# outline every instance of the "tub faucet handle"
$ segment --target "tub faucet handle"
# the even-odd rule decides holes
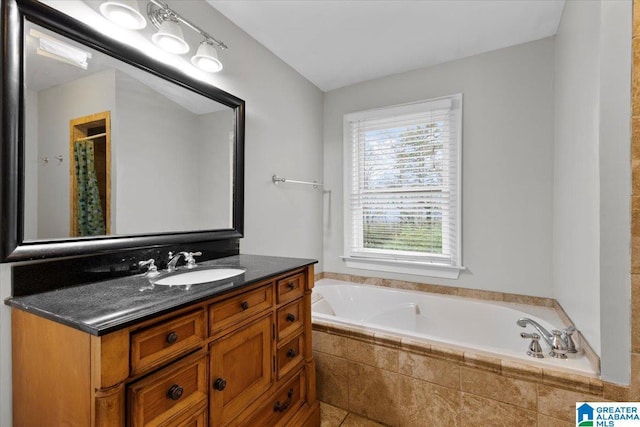
[[[522,338],[531,339],[528,349],[526,353],[528,355],[535,358],[542,358],[544,357],[542,349],[539,343],[540,336],[535,333],[529,333],[521,332],[520,334]]]
[[[567,353],[571,353],[573,354],[578,353],[578,351],[576,347],[575,342],[572,337],[573,333],[576,332],[576,328],[572,325],[570,325],[570,326],[562,331],[563,336],[566,344],[567,349]]]
[[[559,330],[552,330],[551,349],[549,355],[555,358],[563,359],[567,359],[567,347],[565,342],[563,339],[563,332]]]

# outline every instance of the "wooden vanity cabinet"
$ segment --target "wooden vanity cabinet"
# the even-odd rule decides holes
[[[136,427],[319,426],[319,406],[315,396],[315,366],[311,351],[311,289],[313,285],[313,266],[307,266],[224,295],[219,296],[102,336],[95,336],[19,309],[12,310],[13,404],[14,426],[25,427],[51,425],[87,427]]]

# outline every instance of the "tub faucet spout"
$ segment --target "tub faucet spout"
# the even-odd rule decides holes
[[[541,325],[537,322],[531,319],[527,318],[520,318],[517,322],[518,326],[525,328],[527,324],[531,324],[538,332],[547,343],[551,346],[552,334]]]
[[[520,318],[517,322],[518,326],[525,327],[529,324],[533,326],[538,332],[549,346],[552,349],[549,355],[556,358],[565,359],[567,358],[566,354],[569,346],[567,343],[567,335],[564,331],[554,330],[551,333],[536,321],[528,318]]]

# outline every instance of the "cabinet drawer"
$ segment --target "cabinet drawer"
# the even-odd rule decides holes
[[[304,334],[301,334],[284,343],[277,351],[276,360],[277,374],[277,378],[280,379],[299,365],[304,359]]]
[[[214,304],[209,309],[209,313],[210,335],[214,335],[222,330],[251,316],[269,308],[273,306],[273,292],[271,284],[260,288]]]
[[[140,331],[134,332],[131,336],[131,371],[133,375],[152,369],[187,353],[201,346],[205,337],[204,311],[200,310],[176,318],[170,319]]]
[[[304,292],[304,281],[305,275],[301,273],[293,276],[278,280],[276,285],[277,293],[277,303],[279,304],[290,301],[294,299],[299,298]]]
[[[284,386],[277,391],[267,402],[246,421],[241,424],[244,426],[281,426],[286,424],[296,412],[304,402],[306,397],[305,390],[305,379],[304,370],[302,370]]]
[[[205,409],[207,400],[207,356],[200,353],[188,357],[141,380],[129,386],[128,390],[130,421],[129,426],[134,427],[161,426],[175,423],[188,412],[195,411],[200,407]]]
[[[302,329],[304,320],[304,300],[300,299],[277,310],[277,324],[278,340],[282,340],[298,332],[299,329]]]

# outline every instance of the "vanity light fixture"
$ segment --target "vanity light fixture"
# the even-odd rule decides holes
[[[204,37],[195,55],[191,59],[191,64],[204,71],[213,73],[218,72],[224,67],[218,57],[217,49],[226,50],[227,46],[221,41],[216,39],[206,32],[180,15],[161,0],[147,0],[147,17],[158,30],[152,37],[153,43],[167,52],[175,54],[185,54],[191,49],[185,39],[180,23]],[[137,0],[107,0],[100,5],[101,14],[115,24],[125,28],[134,29],[143,29],[146,25],[146,20],[139,11]],[[138,26],[127,26],[126,22],[136,22]]]
[[[136,0],[110,0],[102,3],[99,7],[101,14],[110,21],[119,26],[126,29],[133,29],[137,30],[145,28],[147,23],[145,18],[140,11]]]
[[[36,51],[38,55],[54,59],[86,70],[88,66],[88,61],[91,57],[91,53],[75,47],[67,43],[33,29],[30,30],[30,35],[38,39],[39,41],[39,46]]]

